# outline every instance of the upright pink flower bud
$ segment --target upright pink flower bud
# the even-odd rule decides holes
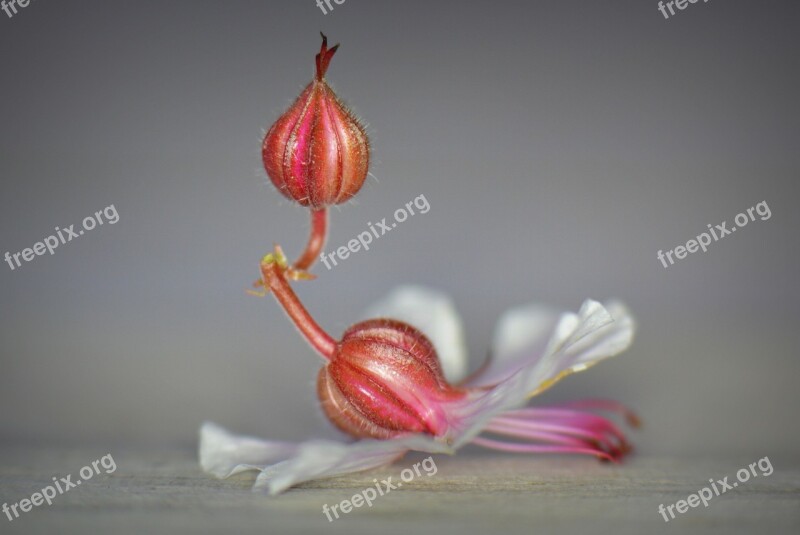
[[[329,64],[338,47],[327,48],[327,39],[324,34],[321,49],[316,58],[316,76],[291,106],[271,127],[264,139],[262,147],[262,155],[265,168],[273,183],[283,195],[315,210],[347,201],[359,191],[367,175],[369,159],[369,142],[363,126],[338,98],[324,78]]]

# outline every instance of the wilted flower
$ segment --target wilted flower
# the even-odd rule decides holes
[[[584,409],[607,410],[624,414],[632,425],[636,425],[635,415],[614,401],[592,400],[546,408],[524,407],[529,399],[564,377],[626,350],[633,338],[634,321],[622,304],[613,302],[604,305],[588,299],[577,314],[558,315],[535,305],[507,312],[499,323],[491,359],[476,373],[465,379],[466,361],[461,324],[448,298],[439,293],[416,287],[403,287],[370,311],[372,315],[393,319],[374,319],[361,322],[347,330],[340,341],[333,339],[314,321],[286,281],[286,261],[279,248],[261,262],[264,281],[309,343],[327,361],[319,374],[318,391],[325,414],[341,430],[362,440],[347,444],[322,439],[293,444],[238,437],[209,422],[201,428],[200,459],[203,469],[221,478],[246,470],[261,470],[254,487],[275,494],[301,482],[374,468],[391,462],[410,450],[449,453],[468,443],[503,451],[589,454],[605,460],[619,460],[631,447],[613,422]]]

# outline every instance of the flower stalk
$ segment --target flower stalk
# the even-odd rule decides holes
[[[308,271],[313,264],[318,259],[326,241],[328,224],[327,208],[311,209],[311,229],[309,238],[306,247],[301,255],[293,265],[294,269],[300,271]]]
[[[325,359],[330,360],[333,356],[336,346],[336,341],[321,328],[311,316],[301,302],[287,281],[287,273],[291,274],[292,270],[288,266],[287,260],[280,247],[276,246],[274,252],[267,255],[262,259],[261,266],[263,285],[271,291],[291,320],[313,348]]]

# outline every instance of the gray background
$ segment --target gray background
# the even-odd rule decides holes
[[[262,256],[276,240],[294,257],[307,237],[307,213],[283,200],[267,180],[260,162],[260,137],[311,78],[321,29],[342,46],[329,71],[330,83],[368,124],[373,146],[373,176],[354,202],[334,210],[330,247],[340,245],[418,195],[425,194],[432,207],[330,271],[317,264],[318,281],[295,286],[318,321],[336,337],[368,305],[400,282],[418,282],[450,291],[463,314],[475,368],[486,354],[497,317],[507,308],[536,300],[575,310],[585,297],[624,299],[641,323],[636,344],[626,354],[558,385],[536,403],[596,396],[616,398],[639,410],[646,426],[632,437],[642,453],[709,457],[723,453],[771,458],[778,471],[782,455],[798,450],[798,240],[798,3],[789,1],[701,1],[665,21],[652,0],[605,2],[570,1],[500,2],[347,1],[327,15],[308,1],[35,2],[10,20],[0,13],[0,189],[0,254],[17,252],[113,202],[121,221],[98,228],[13,272],[1,263],[0,441],[193,446],[198,425],[207,418],[240,432],[290,440],[334,434],[317,411],[313,387],[319,363],[272,300],[245,295]],[[664,270],[655,255],[659,249],[670,249],[765,199],[774,214]]]

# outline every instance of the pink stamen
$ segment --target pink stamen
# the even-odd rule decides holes
[[[540,409],[531,407],[512,410],[492,419],[486,427],[486,432],[515,438],[525,442],[509,442],[479,436],[471,442],[481,446],[498,450],[531,453],[575,453],[593,455],[602,459],[617,461],[630,451],[631,447],[625,436],[614,423],[607,418],[578,409],[594,409],[610,411],[623,415],[631,425],[638,425],[639,422],[634,413],[619,403],[608,400],[585,400]]]
[[[623,442],[625,439],[624,435],[614,423],[605,418],[589,413],[566,409],[540,408],[526,408],[504,413],[508,416],[541,422],[542,420],[565,424],[570,424],[577,427],[595,430],[602,430],[610,433]]]
[[[518,443],[513,443],[495,440],[482,437],[476,437],[471,443],[491,449],[503,451],[522,453],[567,453],[591,455],[609,461],[616,462],[616,459],[607,453],[600,450],[587,448],[571,447],[548,446]]]
[[[495,423],[493,421],[486,427],[486,431],[498,434],[515,437],[554,443],[554,444],[575,445],[586,445],[585,441],[568,436],[552,433],[529,431],[517,429],[513,427]]]
[[[573,426],[527,421],[516,420],[502,417],[494,418],[490,423],[492,425],[506,425],[519,431],[536,432],[546,431],[559,436],[581,437],[578,441],[583,444],[596,444],[604,447],[610,451],[619,451],[627,448],[627,443],[624,437],[620,437],[614,436],[610,437],[602,433],[593,431],[591,429]],[[615,444],[612,440],[612,437],[617,439],[620,444]]]
[[[618,402],[613,400],[603,399],[584,399],[557,405],[554,407],[562,407],[572,409],[594,409],[617,413],[623,416],[630,425],[635,428],[639,427],[641,424],[639,417],[630,409]]]

